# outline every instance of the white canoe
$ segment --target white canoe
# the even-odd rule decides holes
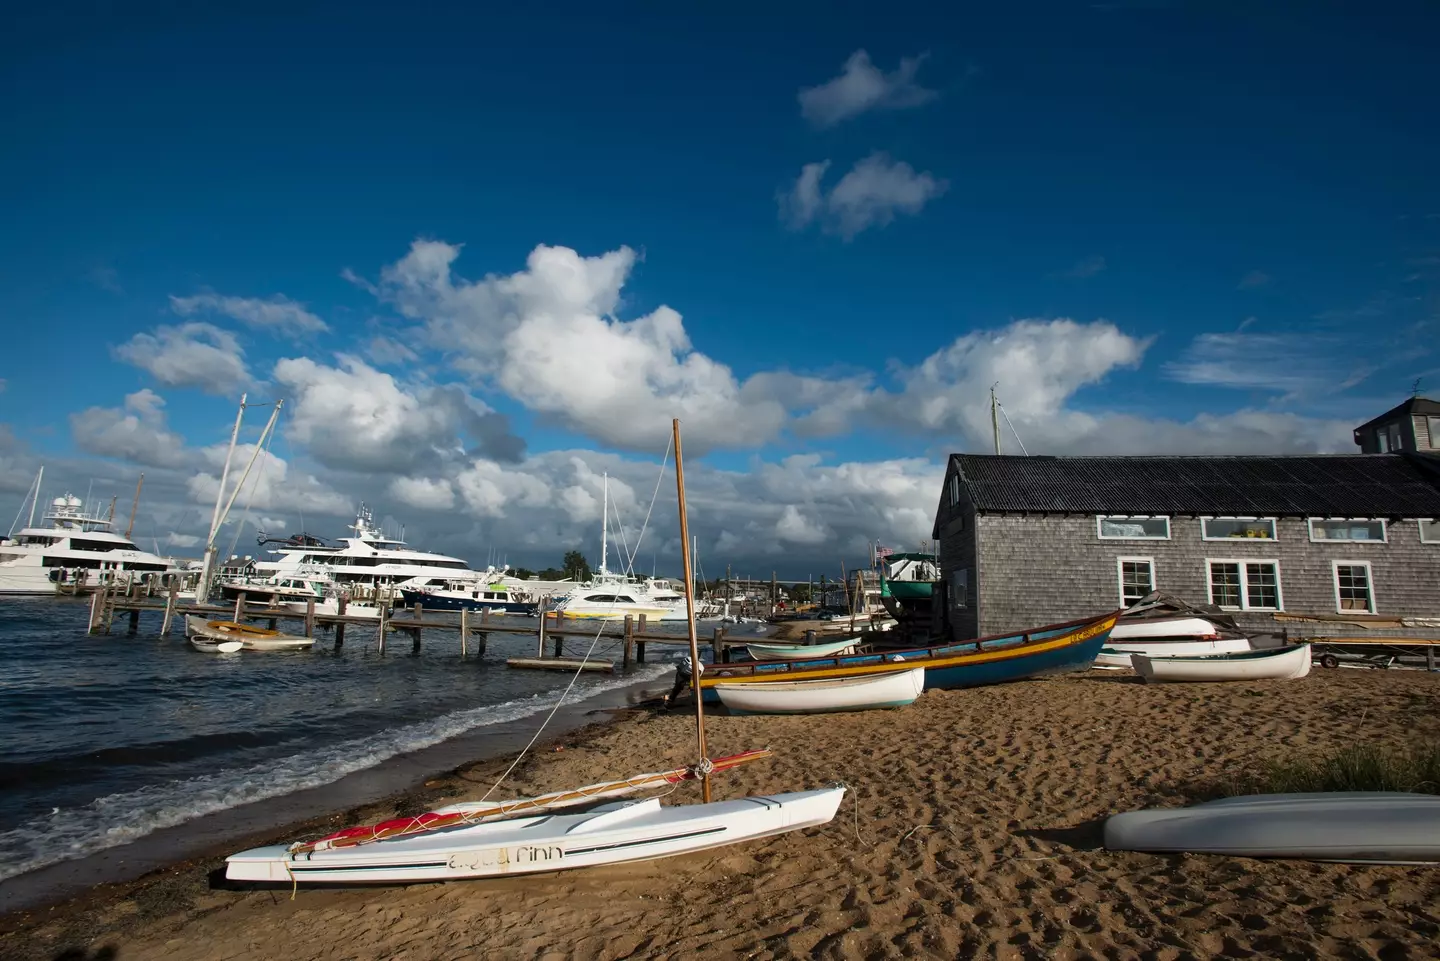
[[[238,641],[246,651],[270,651],[308,649],[314,645],[314,639],[239,625],[224,621],[207,621],[193,615],[186,615],[187,634],[192,645],[202,651],[224,650],[220,645]]]
[[[773,661],[821,658],[854,653],[854,639],[814,645],[777,643],[769,644],[748,643],[746,647],[751,656],[756,660]]]
[[[1213,638],[1220,629],[1208,619],[1197,617],[1150,618],[1127,620],[1122,617],[1111,631],[1110,638],[1111,642],[1145,638]]]
[[[723,704],[731,713],[770,714],[803,714],[854,711],[898,707],[913,703],[924,689],[925,668],[918,667],[885,673],[826,680],[798,681],[770,680],[717,684],[714,688]]]
[[[1297,679],[1308,675],[1312,663],[1309,643],[1276,649],[1251,651],[1246,653],[1191,657],[1154,657],[1138,654],[1131,656],[1133,668],[1147,682],[1181,682],[1244,681],[1268,679]]]
[[[229,880],[335,884],[452,880],[553,871],[656,859],[748,841],[826,823],[834,817],[846,788],[837,786],[818,790],[753,797],[703,804],[663,807],[658,798],[608,803],[579,814],[544,814],[295,855],[284,845],[266,846],[227,857],[226,876]]]
[[[1440,861],[1440,796],[1383,792],[1337,792],[1331,793],[1259,795],[1229,798],[1180,809],[1149,809],[1110,816],[1104,827],[1104,846],[1111,850],[1199,853],[1352,862],[1410,863]]]
[[[1248,652],[1252,649],[1247,637],[1234,637],[1215,640],[1169,639],[1146,641],[1127,641],[1102,648],[1093,665],[1097,668],[1128,669],[1132,667],[1131,654],[1141,654],[1155,658],[1190,656],[1208,656]]]

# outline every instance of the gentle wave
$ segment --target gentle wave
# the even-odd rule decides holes
[[[169,782],[102,797],[80,808],[56,810],[0,834],[0,881],[59,862],[84,857],[205,815],[257,801],[327,784],[396,756],[428,747],[477,728],[517,720],[552,709],[560,698],[559,690],[495,704],[452,712],[430,720],[336,744],[320,750],[183,780]],[[662,663],[607,681],[590,680],[569,703],[576,703],[606,691],[655,680],[674,670],[672,663]]]

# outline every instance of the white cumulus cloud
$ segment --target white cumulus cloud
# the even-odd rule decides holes
[[[778,195],[781,215],[792,229],[801,229],[817,221],[826,232],[838,234],[847,241],[869,228],[887,226],[900,214],[916,215],[931,201],[948,191],[949,182],[928,172],[918,173],[908,163],[893,160],[884,152],[878,152],[858,162],[826,193],[822,182],[831,162],[806,164],[790,189]]]
[[[162,384],[177,387],[193,387],[214,393],[230,393],[249,382],[250,376],[244,361],[244,352],[232,333],[203,322],[194,322],[175,326],[160,326],[152,333],[137,333],[127,342],[115,348],[115,355],[120,359],[147,371]]]
[[[918,85],[915,76],[926,55],[902,58],[894,71],[886,73],[873,64],[867,52],[862,49],[856,51],[846,60],[841,74],[818,86],[802,89],[798,95],[802,115],[816,127],[829,127],[868,111],[878,109],[894,110],[918,107],[936,98],[938,93]]]
[[[322,332],[330,329],[326,323],[302,305],[282,295],[267,298],[249,298],[205,293],[188,297],[170,296],[172,311],[186,317],[199,313],[211,313],[229,317],[254,328],[267,329],[286,334],[296,334]]]
[[[126,396],[122,409],[93,407],[70,415],[72,438],[81,449],[100,456],[118,458],[140,464],[169,467],[183,466],[188,460],[184,439],[169,429],[164,411],[165,400],[147,388]]]
[[[389,490],[392,495],[403,503],[421,510],[449,510],[455,505],[455,495],[453,487],[448,479],[442,478],[435,479],[423,477],[403,477],[392,480]]]

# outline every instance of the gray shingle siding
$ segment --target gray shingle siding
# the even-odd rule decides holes
[[[1156,587],[1197,603],[1209,602],[1207,559],[1277,560],[1282,604],[1286,613],[1336,614],[1333,560],[1370,561],[1376,613],[1389,615],[1430,616],[1440,615],[1440,544],[1423,544],[1416,519],[1391,520],[1387,525],[1388,543],[1311,542],[1305,518],[1279,518],[1276,540],[1240,539],[1203,541],[1198,517],[1173,516],[1170,540],[1100,540],[1095,515],[1023,514],[976,514],[967,502],[957,510],[944,505],[936,526],[944,575],[961,566],[971,569],[969,610],[951,608],[951,631],[958,637],[994,634],[1085,616],[1121,606],[1118,566],[1120,556],[1153,558]],[[1237,613],[1243,627],[1254,632],[1286,627],[1265,613]]]

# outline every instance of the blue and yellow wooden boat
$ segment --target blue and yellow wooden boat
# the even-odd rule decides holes
[[[1058,673],[1088,669],[1106,642],[1122,611],[1114,611],[1103,615],[1040,627],[1032,630],[922,648],[874,652],[815,659],[705,665],[700,684],[709,701],[715,694],[708,690],[718,684],[764,683],[768,681],[828,680],[892,672],[899,666],[925,666],[925,689],[950,689],[987,685]]]

